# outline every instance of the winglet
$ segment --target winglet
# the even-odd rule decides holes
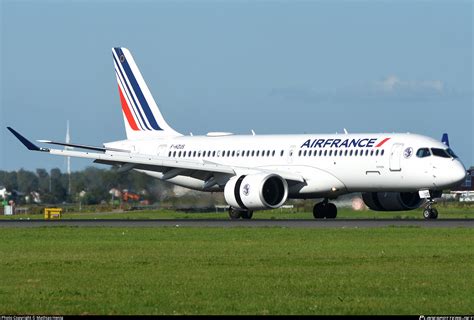
[[[41,148],[34,144],[12,128],[11,127],[7,127],[8,130],[19,140],[24,144],[27,149],[34,151],[40,151],[47,152],[50,150],[46,148]]]
[[[447,146],[449,147],[449,140],[448,135],[447,133],[443,133],[441,141]]]

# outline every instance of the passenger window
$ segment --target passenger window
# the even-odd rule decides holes
[[[446,158],[450,158],[450,156],[445,150],[436,148],[431,148],[431,150],[434,156],[436,156]]]
[[[430,156],[431,154],[428,148],[422,148],[418,149],[418,150],[416,154],[417,157],[422,158]]]

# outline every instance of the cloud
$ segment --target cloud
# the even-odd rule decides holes
[[[425,80],[421,81],[409,80],[400,80],[396,75],[391,75],[380,81],[375,82],[375,89],[379,90],[383,93],[404,92],[425,92],[442,93],[444,89],[444,83],[440,80]]]
[[[472,92],[462,92],[448,88],[442,80],[406,80],[394,75],[390,75],[379,80],[357,85],[332,89],[333,90],[319,90],[315,88],[307,87],[297,87],[275,88],[271,90],[270,95],[293,101],[295,100],[309,103],[328,102],[365,101],[397,101],[401,100],[408,101],[416,101],[450,99],[468,95],[472,95]]]

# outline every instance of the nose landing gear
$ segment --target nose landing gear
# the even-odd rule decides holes
[[[428,220],[431,219],[437,219],[438,215],[438,212],[436,208],[432,207],[435,202],[434,202],[432,198],[429,198],[424,210],[423,211],[423,217]]]

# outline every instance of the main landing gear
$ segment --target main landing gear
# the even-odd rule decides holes
[[[327,198],[325,200],[316,204],[313,209],[313,214],[314,218],[319,219],[327,218],[328,219],[332,219],[336,218],[337,214],[337,208],[333,203],[329,203]]]
[[[423,211],[423,217],[426,219],[437,219],[438,215],[438,212],[436,208],[432,207],[435,202],[434,202],[432,198],[429,198],[424,210]]]
[[[230,219],[235,220],[242,218],[247,220],[252,218],[253,214],[253,211],[249,210],[238,210],[234,208],[230,207],[229,210],[229,215]]]

